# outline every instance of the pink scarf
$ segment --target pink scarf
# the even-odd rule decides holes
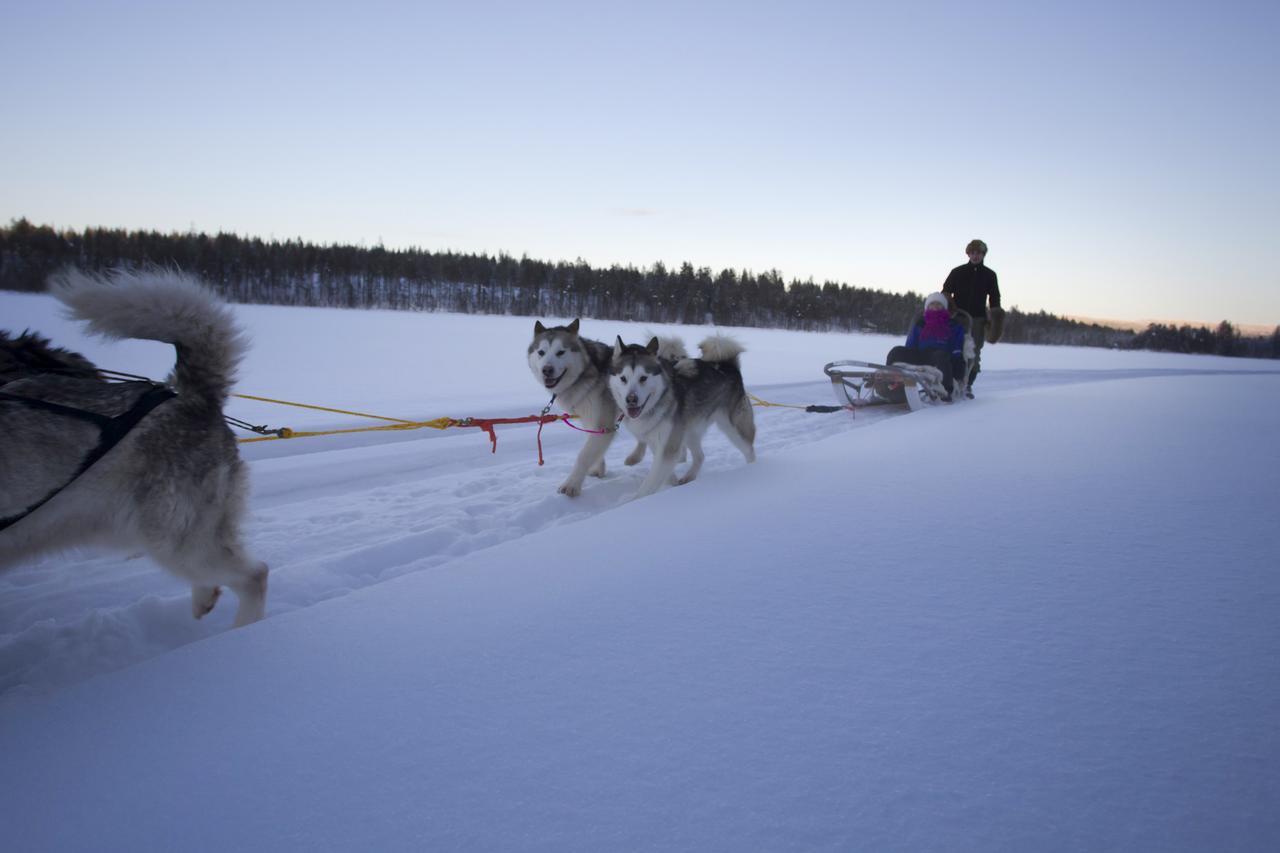
[[[935,342],[944,342],[948,340],[952,332],[949,312],[945,309],[931,308],[924,312],[924,325],[919,337],[922,341]]]

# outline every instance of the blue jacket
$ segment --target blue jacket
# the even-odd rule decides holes
[[[944,341],[930,340],[922,340],[921,335],[924,326],[923,319],[911,326],[906,342],[907,348],[930,349],[943,349],[954,355],[963,355],[964,340],[965,334],[963,326],[953,320],[949,322],[950,330],[949,337]]]

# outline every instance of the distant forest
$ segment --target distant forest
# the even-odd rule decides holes
[[[40,292],[49,274],[70,264],[89,270],[156,264],[198,274],[230,301],[245,303],[560,317],[580,316],[641,322],[763,327],[811,331],[870,331],[904,335],[921,305],[923,294],[898,294],[835,282],[785,281],[779,272],[720,271],[685,263],[675,270],[658,263],[644,269],[618,265],[597,269],[582,261],[553,263],[524,257],[343,245],[320,246],[298,240],[270,241],[231,234],[171,233],[100,228],[63,232],[20,219],[0,228],[0,289]],[[1280,326],[1271,337],[1245,338],[1226,320],[1215,329],[1153,325],[1140,333],[1008,308],[1003,341],[1157,350],[1280,358]]]

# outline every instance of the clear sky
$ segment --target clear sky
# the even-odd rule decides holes
[[[4,2],[0,41],[0,221],[21,217],[67,229],[91,226],[236,232],[256,236],[516,254],[603,264],[695,263],[904,291],[937,289],[971,237],[986,239],[1009,306],[1091,317],[1280,323],[1280,2],[1035,3],[593,2],[306,3]]]

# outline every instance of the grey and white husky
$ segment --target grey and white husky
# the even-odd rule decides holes
[[[247,493],[247,473],[221,411],[246,345],[229,309],[196,279],[179,273],[151,271],[138,273],[120,272],[104,277],[69,272],[53,278],[49,289],[92,331],[106,337],[151,339],[173,344],[178,354],[168,393],[146,382],[110,383],[95,377],[32,366],[29,356],[20,360],[31,369],[11,368],[0,393],[0,570],[41,553],[90,544],[143,549],[161,566],[192,584],[192,613],[197,619],[213,609],[224,585],[238,595],[237,626],[260,619],[264,613],[268,569],[245,551],[240,531]],[[59,351],[49,347],[45,353],[56,363]]]
[[[540,385],[553,394],[552,400],[578,418],[580,426],[590,433],[568,477],[557,490],[570,497],[579,495],[587,475],[603,477],[606,471],[605,454],[618,428],[620,413],[609,390],[609,376],[614,350],[606,344],[579,336],[580,320],[575,319],[566,326],[545,327],[540,321],[535,321],[534,336],[528,348],[528,365]],[[686,356],[682,341],[674,338],[659,338],[662,357],[674,360]],[[641,441],[624,460],[626,465],[637,465],[645,456],[646,446]]]
[[[686,447],[692,454],[691,465],[674,483],[685,484],[696,478],[704,461],[702,438],[710,424],[715,422],[749,462],[755,462],[755,428],[751,403],[746,394],[738,357],[744,350],[735,340],[715,334],[700,343],[701,359],[684,358],[674,362],[660,357],[658,339],[651,340],[647,346],[627,345],[618,337],[613,352],[609,388],[615,401],[624,414],[623,422],[639,441],[654,448],[654,463],[637,496],[651,495],[673,476],[673,472]]]

